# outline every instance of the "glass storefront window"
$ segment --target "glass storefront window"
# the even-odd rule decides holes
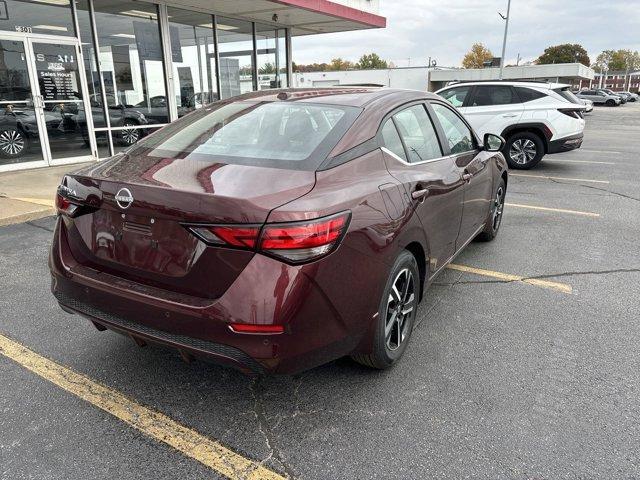
[[[223,99],[253,91],[253,26],[251,22],[233,19],[219,16],[217,20],[217,28],[220,69],[220,97]]]
[[[158,20],[158,10],[157,5],[142,2],[119,0],[102,0],[94,2],[95,20],[97,27],[100,63],[107,100],[110,122],[112,127],[142,128],[150,124],[168,123],[169,116],[163,65],[163,53]],[[120,136],[120,141],[125,143],[130,141]]]
[[[173,82],[177,105],[178,117],[201,107],[218,99],[215,68],[215,48],[213,34],[213,19],[211,15],[168,7],[169,27],[171,42],[173,73]]]
[[[258,67],[258,90],[287,87],[285,30],[270,25],[256,24],[257,65]]]
[[[1,5],[2,15],[0,15],[0,30],[38,34],[75,36],[70,0],[3,0]]]

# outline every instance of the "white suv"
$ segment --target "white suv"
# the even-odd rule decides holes
[[[451,85],[436,92],[460,110],[481,137],[486,133],[500,134],[507,141],[502,151],[510,167],[518,169],[529,169],[538,164],[544,155],[576,149],[581,146],[583,138],[585,105],[571,93],[570,86],[550,83],[492,81],[494,82],[468,82]]]

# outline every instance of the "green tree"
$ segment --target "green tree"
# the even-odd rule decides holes
[[[590,59],[586,50],[580,44],[562,44],[559,45],[547,47],[542,55],[537,59],[536,64],[571,63],[577,62],[590,67]]]
[[[329,65],[329,70],[334,71],[339,71],[353,69],[354,65],[351,61],[345,60],[341,58],[334,58]]]
[[[259,74],[269,74],[276,73],[276,69],[274,64],[270,63],[265,63],[263,66],[258,69]]]
[[[493,53],[481,43],[476,43],[472,45],[470,50],[464,57],[462,61],[462,66],[465,68],[469,68],[474,69],[483,68],[484,62],[491,61],[493,57]]]
[[[609,71],[630,71],[640,69],[640,54],[636,51],[622,49],[618,50],[605,50],[596,57],[595,68],[598,72]]]
[[[357,65],[358,68],[363,70],[374,69],[384,69],[388,68],[388,63],[384,60],[379,57],[376,53],[371,53],[362,55]]]

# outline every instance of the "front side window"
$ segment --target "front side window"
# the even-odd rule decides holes
[[[498,85],[481,85],[476,87],[472,105],[470,106],[485,106],[504,105],[508,104],[519,103],[519,99],[514,96],[512,88],[510,86]]]
[[[335,145],[360,112],[360,108],[289,102],[261,102],[240,101],[221,105],[215,104],[203,108],[169,125],[157,134],[139,142],[138,147],[131,150],[131,155],[142,155],[208,161],[214,160],[226,163],[300,169],[315,169]]]
[[[467,85],[463,87],[456,87],[445,91],[440,94],[443,98],[456,107],[462,107],[470,89]]]
[[[460,117],[452,110],[440,104],[433,103],[432,106],[443,129],[452,154],[456,154],[466,152],[476,148],[474,137],[471,131]]]
[[[410,163],[415,163],[440,157],[442,154],[435,129],[423,105],[415,105],[398,113],[393,117],[406,148],[408,157]]]

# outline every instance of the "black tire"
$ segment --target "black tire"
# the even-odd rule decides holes
[[[509,136],[503,148],[503,153],[510,168],[517,169],[530,169],[537,165],[542,159],[544,155],[544,145],[542,139],[537,134],[529,132],[518,132]]]
[[[0,130],[0,157],[5,158],[18,158],[25,154],[29,145],[29,139],[21,129],[13,127],[8,127]]]
[[[502,177],[496,189],[487,218],[485,222],[485,229],[476,236],[475,240],[485,242],[492,241],[498,234],[502,218],[506,193],[506,185],[504,180]]]
[[[610,99],[606,101],[606,105],[610,107],[616,106],[616,102],[612,99]]]
[[[388,368],[398,361],[403,354],[407,346],[414,326],[418,302],[420,295],[421,283],[417,261],[409,251],[403,250],[396,260],[387,281],[379,307],[378,314],[376,318],[375,330],[370,348],[371,354],[355,354],[351,357],[357,362],[368,367],[378,369],[384,369]],[[407,284],[408,289],[402,292],[402,286]],[[406,278],[406,283],[403,283],[402,278]]]

